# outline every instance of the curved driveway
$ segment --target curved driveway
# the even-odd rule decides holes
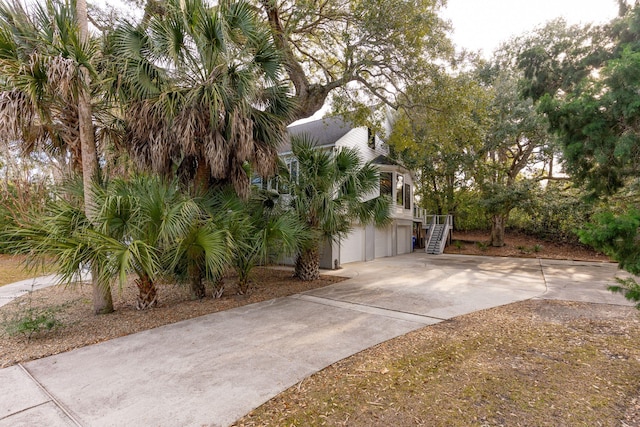
[[[609,293],[606,289],[617,272],[615,264],[543,260],[442,255],[436,256],[417,253],[363,263],[353,263],[329,274],[347,276],[349,280],[301,294],[200,317],[0,370],[0,383],[4,392],[0,404],[0,426],[40,425],[55,426],[129,426],[134,425],[173,426],[226,426],[280,392],[326,366],[371,346],[430,324],[474,311],[532,298],[559,299],[629,305],[621,296]]]

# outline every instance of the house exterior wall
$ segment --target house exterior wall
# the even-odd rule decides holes
[[[322,247],[320,252],[321,258],[320,262],[321,268],[332,269],[339,265],[351,262],[368,261],[377,258],[399,255],[410,252],[412,248],[413,202],[413,176],[409,170],[398,164],[378,164],[379,172],[390,172],[392,176],[391,213],[392,223],[384,228],[377,228],[371,225],[364,227],[358,224],[351,233],[339,242],[332,244],[327,243]],[[321,149],[353,148],[358,150],[363,161],[372,161],[380,156],[388,156],[388,150],[383,141],[375,135],[373,147],[370,145],[369,130],[365,127],[357,127],[346,132],[332,144],[317,147]],[[408,197],[408,203],[398,203],[398,176],[402,176],[402,185],[403,199]],[[365,201],[380,196],[380,187],[364,197]],[[287,162],[291,155],[290,150],[280,154]],[[405,194],[405,183],[408,187],[409,194]]]
[[[384,144],[376,135],[375,140],[375,149],[368,146],[369,130],[365,127],[359,127],[351,130],[335,142],[335,147],[340,148],[344,147],[347,148],[355,148],[361,153],[363,162],[374,160],[373,159],[380,155],[387,155],[388,151],[384,148]]]

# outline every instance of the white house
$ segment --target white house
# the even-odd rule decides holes
[[[357,224],[352,232],[339,242],[332,245],[327,244],[321,252],[321,267],[331,269],[346,263],[358,261],[368,261],[377,258],[404,254],[412,251],[414,232],[420,238],[423,232],[422,220],[414,218],[413,177],[411,172],[403,166],[387,157],[389,151],[385,143],[366,127],[354,127],[340,117],[331,117],[289,127],[288,131],[290,135],[306,134],[315,140],[319,149],[350,147],[358,149],[364,161],[371,161],[380,168],[380,185],[375,195],[371,194],[370,198],[377,197],[380,193],[390,195],[393,202],[391,213],[393,221],[389,226],[381,229],[372,225],[364,226]],[[278,151],[293,170],[297,167],[295,160],[291,158],[291,147],[287,144]]]

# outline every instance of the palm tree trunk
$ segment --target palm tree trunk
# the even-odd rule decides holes
[[[199,267],[197,265],[193,265],[189,267],[188,272],[190,283],[191,290],[193,298],[198,299],[203,299],[206,295],[206,289],[204,284],[202,280],[202,274]]]
[[[156,306],[158,301],[157,290],[154,283],[151,278],[145,275],[141,277],[135,281],[136,286],[138,287],[139,293],[137,297],[136,308],[139,310],[144,310]]]
[[[313,248],[309,249],[306,249],[301,252],[296,259],[294,276],[304,281],[309,281],[318,279],[320,277],[319,268],[319,253],[317,248]]]
[[[92,181],[97,178],[99,169],[97,155],[89,90],[90,78],[87,68],[81,67],[80,72],[81,80],[78,90],[78,115],[82,162],[85,211],[86,216],[91,220],[95,207],[95,202],[91,189]],[[95,314],[103,314],[113,312],[113,304],[110,286],[106,284],[99,284],[96,267],[92,266],[93,306]],[[88,21],[86,0],[76,0],[76,12],[80,35],[83,42],[88,41]]]
[[[209,187],[210,175],[210,169],[206,162],[203,158],[199,158],[194,179],[194,194],[203,193],[207,191]]]

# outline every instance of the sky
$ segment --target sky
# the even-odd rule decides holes
[[[451,21],[454,30],[451,38],[457,46],[466,48],[473,51],[482,50],[485,57],[490,57],[492,52],[503,42],[507,41],[512,37],[522,34],[558,17],[562,17],[570,24],[587,23],[591,22],[598,23],[607,22],[617,16],[618,6],[616,0],[447,0],[447,5],[440,16]]]

